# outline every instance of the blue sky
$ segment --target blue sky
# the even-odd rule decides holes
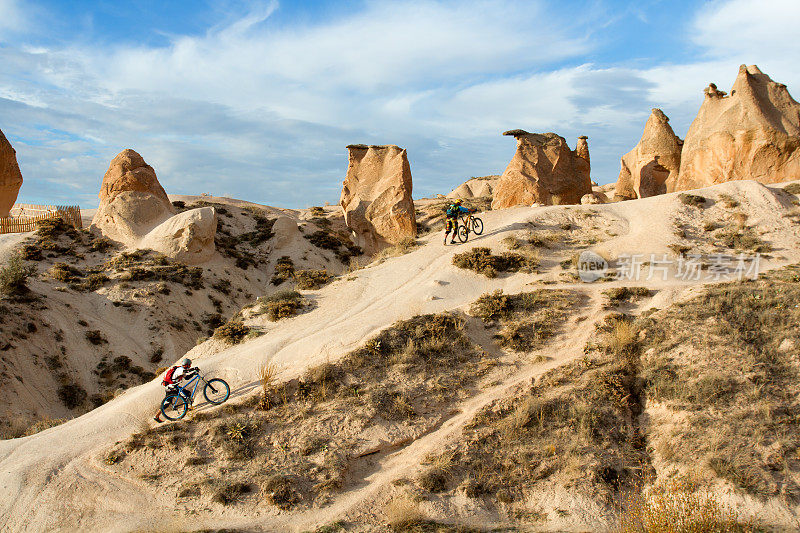
[[[795,0],[637,1],[560,2],[491,0],[309,1],[72,1],[0,0],[0,127],[15,147],[25,181],[19,202],[96,205],[100,182],[110,160],[124,148],[135,148],[153,166],[168,193],[225,195],[273,205],[297,208],[337,201],[347,165],[347,143],[397,144],[408,149],[416,198],[450,190],[470,176],[501,173],[515,151],[514,140],[500,135],[504,130],[555,131],[573,146],[578,135],[589,135],[593,179],[601,184],[616,180],[620,157],[637,143],[651,107],[663,108],[677,134],[683,138],[702,101],[702,90],[711,80],[727,91],[741,63],[755,64],[798,95],[800,80],[796,59],[800,56],[800,3]]]

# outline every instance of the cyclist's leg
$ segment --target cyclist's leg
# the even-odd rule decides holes
[[[453,231],[451,240],[451,244],[456,244],[455,240],[457,236],[458,230],[458,220],[457,218],[453,220]]]

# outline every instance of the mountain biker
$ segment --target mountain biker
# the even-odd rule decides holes
[[[166,387],[165,394],[165,398],[170,395],[179,392],[178,383],[185,379],[189,379],[198,373],[200,369],[191,367],[192,361],[188,358],[184,358],[179,364],[168,369],[161,384]],[[161,418],[161,408],[153,419],[157,422],[164,422]],[[184,391],[179,391],[185,396],[189,393]]]
[[[444,244],[447,245],[447,237],[451,230],[453,232],[451,240],[451,244],[456,244],[455,240],[458,228],[458,217],[463,213],[475,212],[475,209],[469,209],[462,206],[462,199],[456,199],[446,208],[446,224],[445,229]]]

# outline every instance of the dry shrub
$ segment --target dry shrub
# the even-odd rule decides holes
[[[633,298],[637,298],[649,296],[652,292],[650,290],[644,287],[618,287],[603,291],[602,295],[606,296],[607,301],[604,305],[605,308],[609,309]]]
[[[94,345],[98,345],[108,343],[107,339],[103,335],[101,331],[97,330],[90,330],[85,332],[85,337],[90,343]]]
[[[688,205],[698,207],[705,207],[706,198],[697,195],[682,193],[678,195],[679,200],[685,205]]]
[[[800,183],[792,183],[788,185],[783,189],[783,190],[791,194],[798,195],[800,195]]]
[[[275,271],[270,281],[274,285],[279,285],[285,281],[292,279],[294,276],[295,271],[293,262],[289,256],[281,256],[276,262]]]
[[[476,247],[469,251],[454,255],[452,261],[454,265],[460,268],[468,269],[484,275],[490,278],[496,277],[498,273],[507,271],[514,272],[522,270],[529,271],[537,266],[532,259],[517,253],[509,252],[504,252],[500,255],[492,255],[490,248],[480,247]]]
[[[60,399],[65,406],[70,409],[73,409],[83,404],[83,403],[88,397],[86,390],[77,383],[67,383],[60,386],[57,392]]]
[[[265,483],[262,489],[268,502],[283,510],[290,510],[301,501],[300,495],[295,488],[295,483],[290,477],[283,475],[272,475]]]
[[[297,288],[303,290],[315,290],[330,282],[332,278],[324,268],[319,270],[303,270],[295,271],[294,276]]]
[[[732,196],[724,193],[719,195],[719,201],[722,202],[725,207],[730,209],[740,206],[739,202]]]
[[[737,512],[722,504],[712,493],[691,491],[676,482],[665,488],[655,488],[644,494],[640,491],[635,491],[628,494],[623,501],[617,529],[617,533],[727,533],[756,531],[753,527],[740,521]]]
[[[748,218],[748,214],[743,212],[739,211],[734,213],[732,217],[737,226],[740,230],[745,228]]]
[[[407,494],[393,499],[386,505],[383,511],[389,525],[393,531],[404,531],[416,525],[423,523],[427,519],[419,507]]]
[[[717,235],[723,245],[729,248],[741,250],[749,250],[760,253],[765,253],[772,250],[771,245],[762,241],[753,228],[747,227],[735,228],[729,227],[720,231]]]
[[[213,337],[222,340],[229,344],[239,344],[251,331],[249,327],[239,322],[230,322],[218,327],[214,332]]]
[[[270,321],[274,321],[295,316],[302,309],[306,306],[306,301],[301,294],[295,291],[288,290],[278,292],[265,299],[262,304],[262,312],[266,312]]]
[[[215,502],[225,505],[229,505],[238,502],[241,496],[251,492],[252,488],[250,484],[243,482],[230,482],[226,480],[220,480],[214,484],[214,493],[212,499]]]

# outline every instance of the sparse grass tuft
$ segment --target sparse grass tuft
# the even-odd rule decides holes
[[[408,531],[415,526],[421,524],[426,520],[426,516],[421,512],[418,505],[408,496],[394,498],[388,503],[384,509],[384,514],[389,525],[394,532]]]
[[[470,313],[491,324],[499,322],[501,330],[496,337],[502,346],[519,351],[528,351],[534,349],[557,332],[565,319],[567,310],[576,305],[579,300],[576,293],[563,290],[541,290],[510,295],[505,295],[501,289],[491,293],[484,294],[471,305]]]

